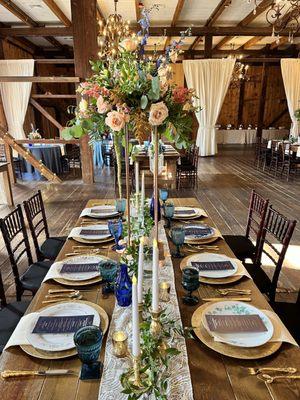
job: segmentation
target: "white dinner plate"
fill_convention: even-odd
[[[199,208],[191,207],[175,207],[174,212],[174,219],[178,219],[191,218],[199,216],[201,216],[201,213]],[[189,214],[184,214],[184,211],[193,211],[193,213]],[[183,213],[182,214],[179,212],[183,211]],[[176,211],[176,215],[175,213]]]
[[[54,334],[40,334],[32,333],[37,321],[40,316],[67,316],[94,315],[94,317],[92,325],[100,326],[100,316],[94,308],[84,303],[70,302],[66,302],[54,305],[53,305],[46,308],[39,312],[37,317],[32,322],[26,335],[29,342],[32,346],[40,350],[57,352],[55,351],[62,351],[71,349],[75,347],[74,341],[73,339],[74,333]]]
[[[227,256],[222,254],[208,253],[197,253],[197,254],[190,256],[188,262],[188,266],[192,266],[191,262],[211,262],[226,261],[230,261],[234,269],[229,270],[213,271],[199,271],[199,276],[207,278],[213,278],[211,279],[218,278],[225,278],[230,276],[235,275],[238,269],[238,265],[235,259],[233,259]]]
[[[87,208],[82,211],[81,216],[87,216],[93,218],[110,218],[115,216],[119,214],[117,210],[116,210],[114,206],[106,205],[101,205],[99,206],[94,206],[90,208]],[[96,210],[98,210],[98,212],[92,212]]]
[[[99,255],[78,255],[80,256],[75,256],[58,262],[53,265],[52,268],[56,268],[59,273],[59,278],[61,278],[72,281],[79,281],[88,280],[100,276],[100,272],[98,271],[86,272],[62,273],[61,270],[64,264],[84,264],[99,263],[106,258]]]
[[[202,323],[205,328],[212,337],[230,345],[238,347],[246,347],[248,348],[261,346],[266,343],[272,338],[274,330],[273,325],[269,318],[259,309],[249,304],[243,302],[231,301],[220,301],[218,302],[214,302],[205,309],[202,318]],[[255,314],[259,315],[267,329],[265,332],[257,332],[221,333],[211,332],[206,321],[205,315],[250,315]]]
[[[111,238],[111,234],[109,232],[107,233],[102,232],[105,231],[109,231],[108,226],[107,224],[104,224],[100,225],[89,225],[75,228],[78,233],[76,233],[72,236],[74,240],[81,241],[85,243],[95,243],[99,241],[103,241],[108,239]],[[82,233],[81,234],[82,230],[93,230],[97,231],[97,234],[93,235],[86,235]]]

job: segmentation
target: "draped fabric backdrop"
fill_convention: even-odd
[[[220,59],[216,60],[209,59],[205,60],[183,60],[183,66],[188,88],[195,89],[195,93],[199,98],[197,102],[203,109],[195,114],[199,123],[199,127],[197,135],[196,143],[200,150],[199,153],[202,156],[209,156],[217,153],[217,149],[215,125],[218,117],[228,88],[235,63],[235,59]]]
[[[294,137],[298,137],[298,123],[294,115],[295,110],[300,108],[300,59],[281,59],[281,68],[283,79],[287,100],[289,112],[292,122],[291,133]]]
[[[4,110],[7,122],[9,133],[16,139],[25,139],[25,134],[23,128],[24,121],[28,105],[32,84],[31,82],[2,82],[0,85],[0,91]],[[0,76],[33,76],[34,68],[34,60],[23,59],[21,60],[0,60]]]

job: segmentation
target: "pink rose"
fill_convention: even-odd
[[[104,99],[100,94],[97,100],[97,107],[98,113],[103,114],[108,112],[111,108],[110,104],[104,100]]]
[[[119,131],[123,129],[126,121],[125,120],[125,115],[122,113],[116,111],[112,111],[107,114],[105,121],[105,122],[107,126],[114,131]]]
[[[168,116],[169,115],[167,106],[166,106],[164,102],[158,102],[160,103],[152,104],[151,106],[149,116],[149,121],[151,125],[155,125],[156,126],[161,125]]]
[[[174,89],[172,95],[173,95],[173,99],[175,103],[177,103],[181,104],[185,103],[188,97],[189,91],[187,88],[182,87],[178,87]]]

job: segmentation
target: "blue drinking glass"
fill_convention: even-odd
[[[121,237],[123,229],[122,219],[118,219],[118,221],[113,220],[109,220],[108,223],[108,228],[110,233],[113,237],[116,243],[112,248],[112,249],[116,251],[119,250],[123,250],[125,246],[119,245],[119,241]]]
[[[128,274],[128,268],[126,264],[121,264],[118,276],[117,276],[115,284],[115,293],[118,305],[122,307],[126,307],[130,305],[132,301],[132,283],[130,278]]]
[[[81,380],[100,379],[102,367],[102,363],[98,361],[99,354],[102,346],[103,334],[102,330],[98,326],[84,326],[74,333],[74,342],[76,346],[79,358],[82,362],[82,365],[80,377]]]
[[[185,231],[183,227],[175,227],[171,229],[170,234],[171,238],[173,242],[176,247],[176,252],[171,255],[175,258],[182,258],[183,256],[180,251],[180,245],[181,247],[184,243],[185,237]]]
[[[123,215],[126,209],[126,199],[124,198],[120,198],[122,199],[116,199],[115,201],[115,205],[116,211],[117,211],[121,214]]]
[[[184,289],[188,292],[188,295],[184,296],[182,300],[184,304],[189,305],[194,305],[198,304],[199,300],[198,296],[193,296],[192,293],[193,291],[198,289],[200,285],[199,278],[199,272],[197,269],[188,267],[183,269],[182,274],[182,285]]]
[[[149,141],[144,141],[144,148],[147,154],[148,150],[150,143]]]
[[[102,294],[107,295],[114,292],[114,284],[117,274],[119,267],[118,263],[112,260],[102,260],[104,261],[100,261],[99,266],[100,273],[103,280],[105,284],[102,289]]]
[[[159,190],[159,194],[160,198],[163,202],[163,206],[165,206],[165,203],[168,198],[168,189],[164,188],[160,189]]]
[[[164,205],[164,216],[167,220],[167,224],[165,225],[165,229],[166,228],[170,229],[171,225],[171,218],[173,218],[174,214],[175,207],[173,203],[169,202]]]

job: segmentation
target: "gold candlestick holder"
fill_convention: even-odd
[[[142,324],[144,320],[143,317],[143,303],[138,303],[138,307],[139,319],[139,323]]]
[[[157,337],[161,334],[162,328],[161,322],[160,320],[160,316],[162,312],[162,310],[156,311],[150,310],[151,318],[150,330],[151,334],[155,337]]]
[[[141,356],[132,356],[133,363],[133,367],[129,372],[127,377],[130,385],[132,389],[135,393],[145,393],[148,389],[150,385],[149,376],[145,373],[141,373]]]

